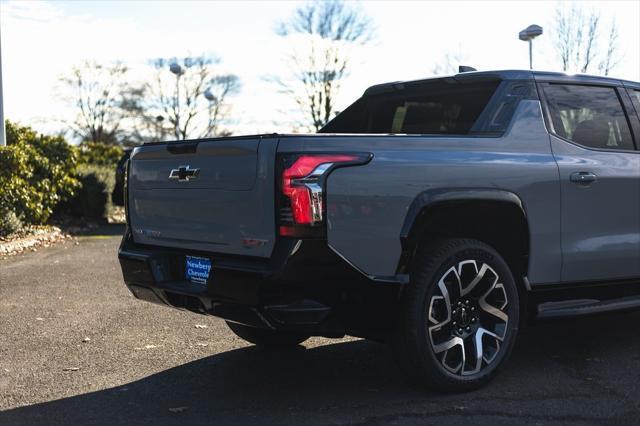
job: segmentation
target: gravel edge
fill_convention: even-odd
[[[64,241],[72,237],[64,232],[59,228],[55,227],[51,227],[47,230],[39,230],[37,233],[23,237],[8,241],[0,241],[0,260],[4,260],[11,256],[17,255],[29,251],[37,251],[38,248],[44,247],[48,247],[59,242]]]

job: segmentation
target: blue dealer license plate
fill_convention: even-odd
[[[197,283],[206,284],[210,274],[212,266],[212,262],[211,259],[199,257],[191,256],[185,256],[185,268],[186,278],[191,281]]]

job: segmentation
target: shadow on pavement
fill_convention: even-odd
[[[459,395],[441,395],[427,392],[408,385],[393,363],[385,346],[366,341],[353,341],[276,353],[252,347],[246,347],[214,355],[167,370],[118,387],[6,411],[0,414],[0,425],[52,424],[86,425],[143,424],[252,424],[349,423],[382,424],[396,421],[423,424],[429,421],[452,419],[458,422],[491,423],[530,422],[541,423],[606,421],[625,424],[638,416],[640,409],[637,367],[640,363],[640,337],[636,327],[640,324],[640,313],[610,316],[543,324],[528,328],[521,337],[511,360],[498,379],[480,391]],[[189,407],[174,413],[169,408]]]
[[[122,236],[124,233],[126,228],[125,224],[108,224],[104,223],[94,228],[89,229],[85,229],[81,231],[73,234],[80,237],[83,236]]]
[[[326,406],[330,401],[361,400],[360,395],[379,391],[379,384],[392,382],[394,392],[402,392],[405,387],[390,361],[385,346],[364,341],[355,341],[322,346],[306,350],[301,347],[285,352],[273,352],[253,347],[246,347],[215,355],[179,366],[122,386],[50,402],[10,410],[0,414],[0,422],[3,426],[30,424],[99,424],[103,425],[126,424],[171,424],[178,421],[190,424],[239,422],[240,418],[250,421],[255,413],[272,410],[289,415],[289,407]],[[169,408],[190,407],[184,412],[172,413]]]

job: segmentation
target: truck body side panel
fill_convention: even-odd
[[[334,250],[366,275],[382,279],[395,276],[401,253],[400,234],[410,206],[417,196],[450,190],[496,190],[512,192],[520,198],[527,216],[530,232],[530,253],[528,277],[531,283],[559,282],[561,271],[560,217],[560,191],[557,165],[551,152],[549,136],[545,128],[539,100],[520,101],[510,127],[501,138],[391,135],[326,135],[322,137],[283,138],[277,150],[284,152],[370,152],[375,156],[367,166],[337,169],[327,179],[328,242]]]

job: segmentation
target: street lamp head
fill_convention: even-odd
[[[538,25],[533,24],[529,26],[523,30],[519,32],[519,39],[523,41],[528,41],[532,40],[543,33],[543,28]]]
[[[215,95],[209,90],[211,89],[207,89],[203,94],[206,99],[211,102],[214,102],[216,99]]]
[[[174,74],[179,76],[180,75],[183,73],[182,67],[176,62],[172,62],[169,66],[169,70]]]

